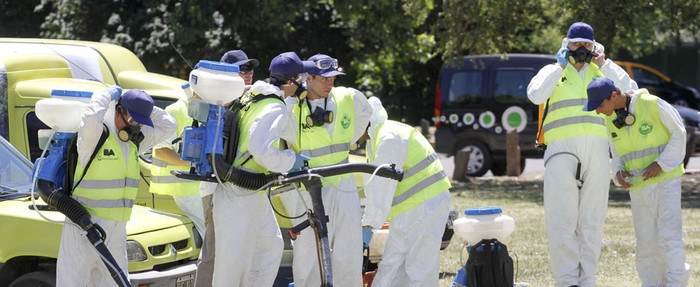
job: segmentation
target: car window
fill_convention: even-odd
[[[494,83],[494,99],[496,103],[513,104],[525,104],[530,102],[527,96],[527,87],[535,72],[531,70],[498,70],[495,72]]]
[[[152,96],[152,97],[154,101],[154,105],[161,108],[161,109],[165,109],[168,105],[175,103],[176,99],[166,97],[156,96]]]
[[[632,69],[635,80],[637,83],[645,85],[660,85],[663,81],[663,79],[655,74],[647,70],[637,67],[633,67]]]
[[[482,85],[483,71],[461,71],[453,74],[450,80],[450,86],[448,101],[453,104],[470,104],[481,103],[483,100]]]
[[[35,112],[31,111],[33,112],[28,113],[26,118],[28,135],[28,140],[30,152],[30,156],[32,163],[36,159],[40,157],[42,152],[41,147],[39,147],[38,138],[38,130],[43,129],[50,129],[50,127],[45,124],[36,116]]]
[[[0,156],[3,160],[3,162],[0,166],[0,193],[15,190],[21,192],[28,192],[31,184],[32,170],[32,165],[26,158],[12,147],[4,138],[0,138]]]

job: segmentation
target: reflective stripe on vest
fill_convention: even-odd
[[[263,167],[256,162],[254,157],[248,161],[250,155],[248,147],[250,139],[250,129],[255,120],[264,109],[269,105],[279,104],[284,106],[283,102],[277,99],[267,98],[256,102],[249,104],[242,108],[238,114],[239,119],[238,123],[240,132],[238,144],[238,149],[236,158],[234,160],[234,166],[239,167],[243,164],[242,168],[249,171],[260,173],[270,173],[267,169]],[[273,142],[274,147],[279,148],[279,138]],[[261,94],[258,92],[250,93],[250,96],[254,97]]]
[[[121,221],[129,220],[139,184],[140,170],[137,148],[133,143],[129,143],[130,150],[126,164],[120,146],[116,137],[110,132],[104,144],[97,153],[90,167],[82,181],[75,187],[72,196],[84,206],[91,215],[110,220]],[[84,171],[82,166],[78,165],[75,172],[74,181],[78,181]]]
[[[189,171],[191,167],[185,166],[171,165],[157,157],[154,151],[152,161],[151,170],[150,187],[149,189],[151,193],[174,196],[190,196],[199,194],[199,181],[188,180],[176,177],[169,172],[173,170]],[[176,136],[179,136],[184,128],[191,125],[193,120],[188,114],[187,102],[182,99],[168,106],[164,109],[171,114],[175,119],[177,123],[177,132]]]
[[[368,156],[369,162],[373,162],[376,157],[376,152],[380,140],[385,137],[399,137],[409,142],[406,160],[402,168],[404,171],[404,178],[397,185],[392,202],[392,207],[390,213],[387,218],[388,221],[395,216],[414,207],[428,199],[441,193],[451,187],[449,180],[430,143],[419,133],[412,127],[399,122],[387,120],[378,127],[377,135],[373,139],[373,154]]]
[[[606,123],[609,131],[616,136],[610,135],[614,146],[624,165],[625,170],[633,175],[626,180],[632,184],[631,190],[636,190],[653,183],[657,183],[669,178],[680,176],[684,173],[684,168],[682,163],[677,167],[668,172],[663,171],[657,176],[644,181],[642,175],[647,167],[656,160],[659,155],[664,151],[670,138],[670,133],[661,120],[657,102],[659,98],[650,94],[645,90],[637,96],[634,114],[636,119],[633,125],[624,127],[620,129],[611,124],[616,115],[606,116]]]
[[[354,93],[351,89],[343,87],[333,87],[329,96],[332,96],[336,104],[333,133],[330,136],[324,126],[319,126],[309,127],[306,123],[306,117],[310,112],[307,105],[295,105],[293,112],[296,119],[302,123],[302,128],[299,132],[299,139],[294,143],[293,148],[297,153],[310,157],[309,163],[309,167],[316,167],[348,162],[350,142],[353,140],[355,127],[354,110]],[[327,177],[322,181],[324,186],[329,183],[335,185],[339,184],[342,179],[351,178],[350,174]]]
[[[589,64],[584,81],[580,75],[571,65],[567,65],[564,70],[564,74],[556,85],[553,94],[550,98],[549,103],[548,112],[543,124],[543,128],[545,143],[548,143],[552,141],[576,136],[587,135],[599,136],[607,139],[604,117],[596,114],[595,111],[589,112],[582,111],[583,106],[587,100],[586,86],[594,79],[603,76],[595,64]]]

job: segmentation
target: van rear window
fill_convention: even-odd
[[[483,97],[482,88],[483,71],[461,71],[453,74],[450,81],[449,90],[449,103],[456,104],[472,104],[481,102],[481,98]]]

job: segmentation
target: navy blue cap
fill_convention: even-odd
[[[152,111],[154,106],[154,102],[152,98],[144,91],[140,89],[132,89],[122,94],[122,95],[119,101],[120,104],[126,108],[128,113],[133,119],[135,121],[141,124],[153,127],[153,123],[150,118],[150,115]]]
[[[270,64],[269,71],[273,73],[285,76],[289,78],[294,78],[299,74],[305,72],[305,66],[301,60],[295,52],[285,52],[273,58]]]
[[[241,50],[230,50],[223,55],[220,62],[223,62],[240,66],[250,62],[253,68],[259,66],[259,61],[256,59],[249,59],[245,52]]]
[[[312,75],[319,75],[323,77],[331,77],[339,75],[344,75],[346,74],[336,70],[336,68],[331,65],[330,67],[323,69],[316,67],[315,62],[321,60],[326,60],[333,61],[333,58],[327,55],[321,54],[317,54],[304,61],[305,67],[308,73]]]
[[[569,42],[585,42],[594,43],[594,39],[593,37],[594,33],[592,27],[586,23],[582,22],[577,22],[572,24],[569,28],[567,35]]]
[[[464,213],[466,215],[482,215],[501,214],[503,210],[499,207],[480,207],[478,208],[474,208],[466,209]]]
[[[611,96],[611,94],[617,90],[612,80],[604,77],[600,77],[595,79],[591,81],[587,88],[588,101],[582,110],[585,111],[592,111],[599,107],[603,101]]]

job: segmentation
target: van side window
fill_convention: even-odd
[[[635,81],[639,83],[639,84],[654,85],[660,85],[663,81],[662,79],[653,73],[644,69],[639,68],[637,67],[633,67],[632,69]]]
[[[494,99],[496,103],[513,104],[525,104],[530,103],[527,97],[527,88],[529,83],[534,76],[534,71],[530,70],[498,70],[495,72],[494,85],[493,89],[494,91]]]
[[[472,104],[481,103],[484,96],[482,92],[482,85],[483,71],[461,71],[453,74],[450,81],[449,100],[450,104]]]
[[[26,118],[28,135],[28,141],[30,152],[30,159],[33,163],[36,158],[40,157],[42,152],[38,142],[38,130],[43,129],[51,129],[49,127],[40,120],[39,120],[34,111],[28,113]]]

